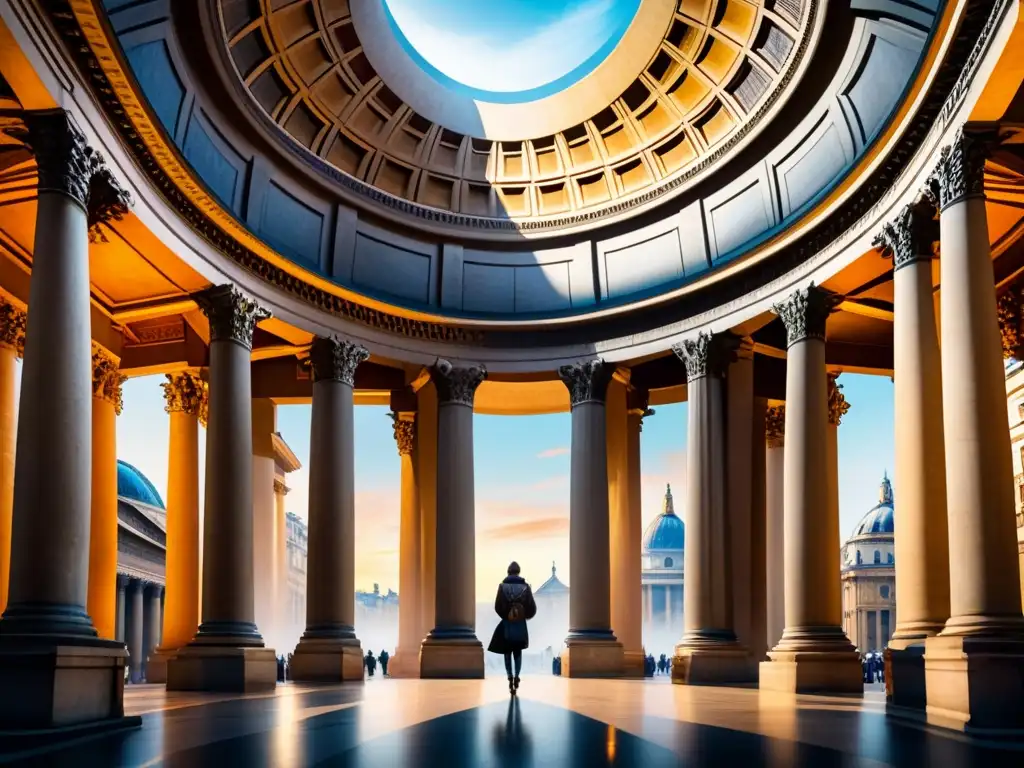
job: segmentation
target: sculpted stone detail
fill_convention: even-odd
[[[564,365],[559,368],[559,376],[568,388],[572,407],[590,402],[604,403],[608,387],[615,369],[598,359],[574,364]]]
[[[102,162],[88,145],[83,134],[62,108],[25,112],[28,141],[36,158],[38,173],[38,188],[40,192],[55,192],[67,195],[84,207],[88,204],[91,178],[98,162]]]
[[[93,370],[92,384],[93,392],[93,397],[112,403],[116,414],[120,415],[123,407],[122,392],[122,385],[127,377],[121,374],[117,362],[107,353],[94,345],[92,358]]]
[[[962,127],[951,145],[942,148],[938,165],[935,174],[939,184],[940,210],[969,197],[984,196],[984,167],[986,158],[995,138],[995,133],[988,131],[980,132],[970,131]]]
[[[92,243],[108,242],[102,227],[109,226],[112,221],[121,221],[128,212],[133,202],[130,193],[123,188],[106,166],[101,156],[96,152],[94,168],[89,185],[89,196],[87,206],[87,214],[90,237]]]
[[[997,312],[1002,344],[1004,359],[1024,360],[1024,329],[1022,329],[1022,298],[1020,290],[1016,287],[1011,287],[997,298]]]
[[[370,356],[368,350],[360,345],[333,337],[318,337],[314,339],[310,348],[310,364],[314,383],[321,381],[338,381],[353,387],[356,368]]]
[[[209,399],[209,390],[208,383],[193,373],[184,372],[164,375],[167,381],[162,383],[165,399],[165,409],[166,413],[180,412],[198,416],[201,423],[205,425]]]
[[[211,342],[220,341],[233,341],[251,350],[254,329],[258,323],[271,317],[270,311],[263,308],[254,300],[244,294],[232,285],[220,285],[204,290],[192,296],[209,321]]]
[[[472,407],[476,390],[486,377],[487,373],[485,366],[457,367],[453,366],[451,362],[439,358],[431,369],[431,377],[438,391],[439,403],[452,403]]]
[[[771,406],[767,409],[765,419],[766,441],[767,447],[772,448],[780,448],[784,446],[785,424],[785,405]]]
[[[828,419],[830,424],[837,426],[841,423],[841,419],[850,409],[850,404],[842,393],[843,385],[839,384],[837,380],[840,373],[827,373],[828,401]]]
[[[275,477],[273,484],[273,488],[275,495],[283,496],[288,494],[291,489],[281,480]]]
[[[873,245],[882,250],[883,255],[892,257],[894,271],[916,261],[929,260],[933,258],[933,245],[939,238],[939,227],[935,217],[936,209],[926,196],[915,203],[905,206],[891,222],[886,223],[873,241]]]
[[[772,307],[772,311],[782,319],[787,331],[788,347],[806,339],[825,339],[825,330],[827,318],[841,300],[838,296],[811,283],[807,288],[798,289],[785,301]]]
[[[710,375],[719,378],[723,377],[726,368],[732,360],[737,349],[740,345],[740,338],[732,334],[713,334],[702,332],[694,339],[687,339],[672,347],[673,352],[686,366],[688,382]]]
[[[414,413],[401,413],[391,412],[390,416],[393,421],[393,434],[397,445],[399,456],[405,456],[411,455],[415,447],[416,437],[416,425]]]
[[[0,300],[0,344],[14,349],[19,357],[23,357],[24,349],[27,314],[8,302]]]

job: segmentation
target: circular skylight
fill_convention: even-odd
[[[414,61],[440,83],[482,100],[509,103],[539,99],[565,89],[590,73],[614,50],[635,16],[642,0],[382,0],[393,31]]]

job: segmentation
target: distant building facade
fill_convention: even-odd
[[[534,590],[534,595],[537,606],[537,615],[543,619],[533,622],[531,626],[531,647],[541,651],[550,646],[556,654],[562,646],[565,638],[563,629],[569,626],[569,587],[558,578],[556,564],[552,562],[551,575],[546,581]]]
[[[1014,360],[1007,360],[1005,369],[1008,416],[1014,477],[1014,497],[1017,529],[1016,534],[1019,557],[1019,568],[1021,575],[1022,595],[1024,595],[1024,363]]]
[[[307,572],[308,530],[306,522],[290,511],[286,516],[286,550],[287,572],[287,604],[286,615],[290,625],[304,627],[306,623],[306,594]]]
[[[671,488],[667,485],[662,511],[650,524],[644,534],[642,544],[642,571],[641,575],[644,625],[652,630],[669,629],[674,626],[681,628],[683,612],[685,526],[683,520],[676,515]]]

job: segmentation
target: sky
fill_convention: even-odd
[[[517,559],[529,581],[537,585],[547,578],[553,560],[558,564],[560,578],[569,583],[569,474],[570,414],[518,417],[476,415],[474,421],[477,592],[486,601],[510,560]],[[358,406],[355,415],[356,473],[356,584],[358,589],[371,589],[374,583],[398,590],[399,500],[400,466],[386,407]],[[852,406],[839,429],[840,532],[845,539],[862,516],[878,502],[878,486],[886,470],[893,481],[898,509],[899,479],[893,474],[893,386],[888,378],[845,374],[839,379]],[[161,387],[162,376],[132,379],[124,384],[124,409],[117,426],[118,456],[140,469],[166,496],[168,427]],[[655,415],[644,420],[641,442],[643,527],[660,513],[666,483],[672,483],[677,513],[683,515],[686,445],[686,404],[657,406]],[[279,406],[277,427],[304,467],[288,476],[287,510],[307,517],[310,405]]]
[[[470,95],[496,100],[498,94],[519,94],[523,100],[540,98],[568,86],[594,69],[616,46],[639,8],[639,0],[434,0],[384,0],[394,33],[414,60],[440,82]]]

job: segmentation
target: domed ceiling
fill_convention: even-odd
[[[478,217],[513,220],[522,228],[559,226],[580,216],[599,217],[657,200],[706,167],[753,125],[779,94],[799,55],[814,3],[798,0],[461,0],[315,0],[244,2],[216,0],[222,31],[237,73],[254,102],[300,146],[372,188],[418,205]]]

